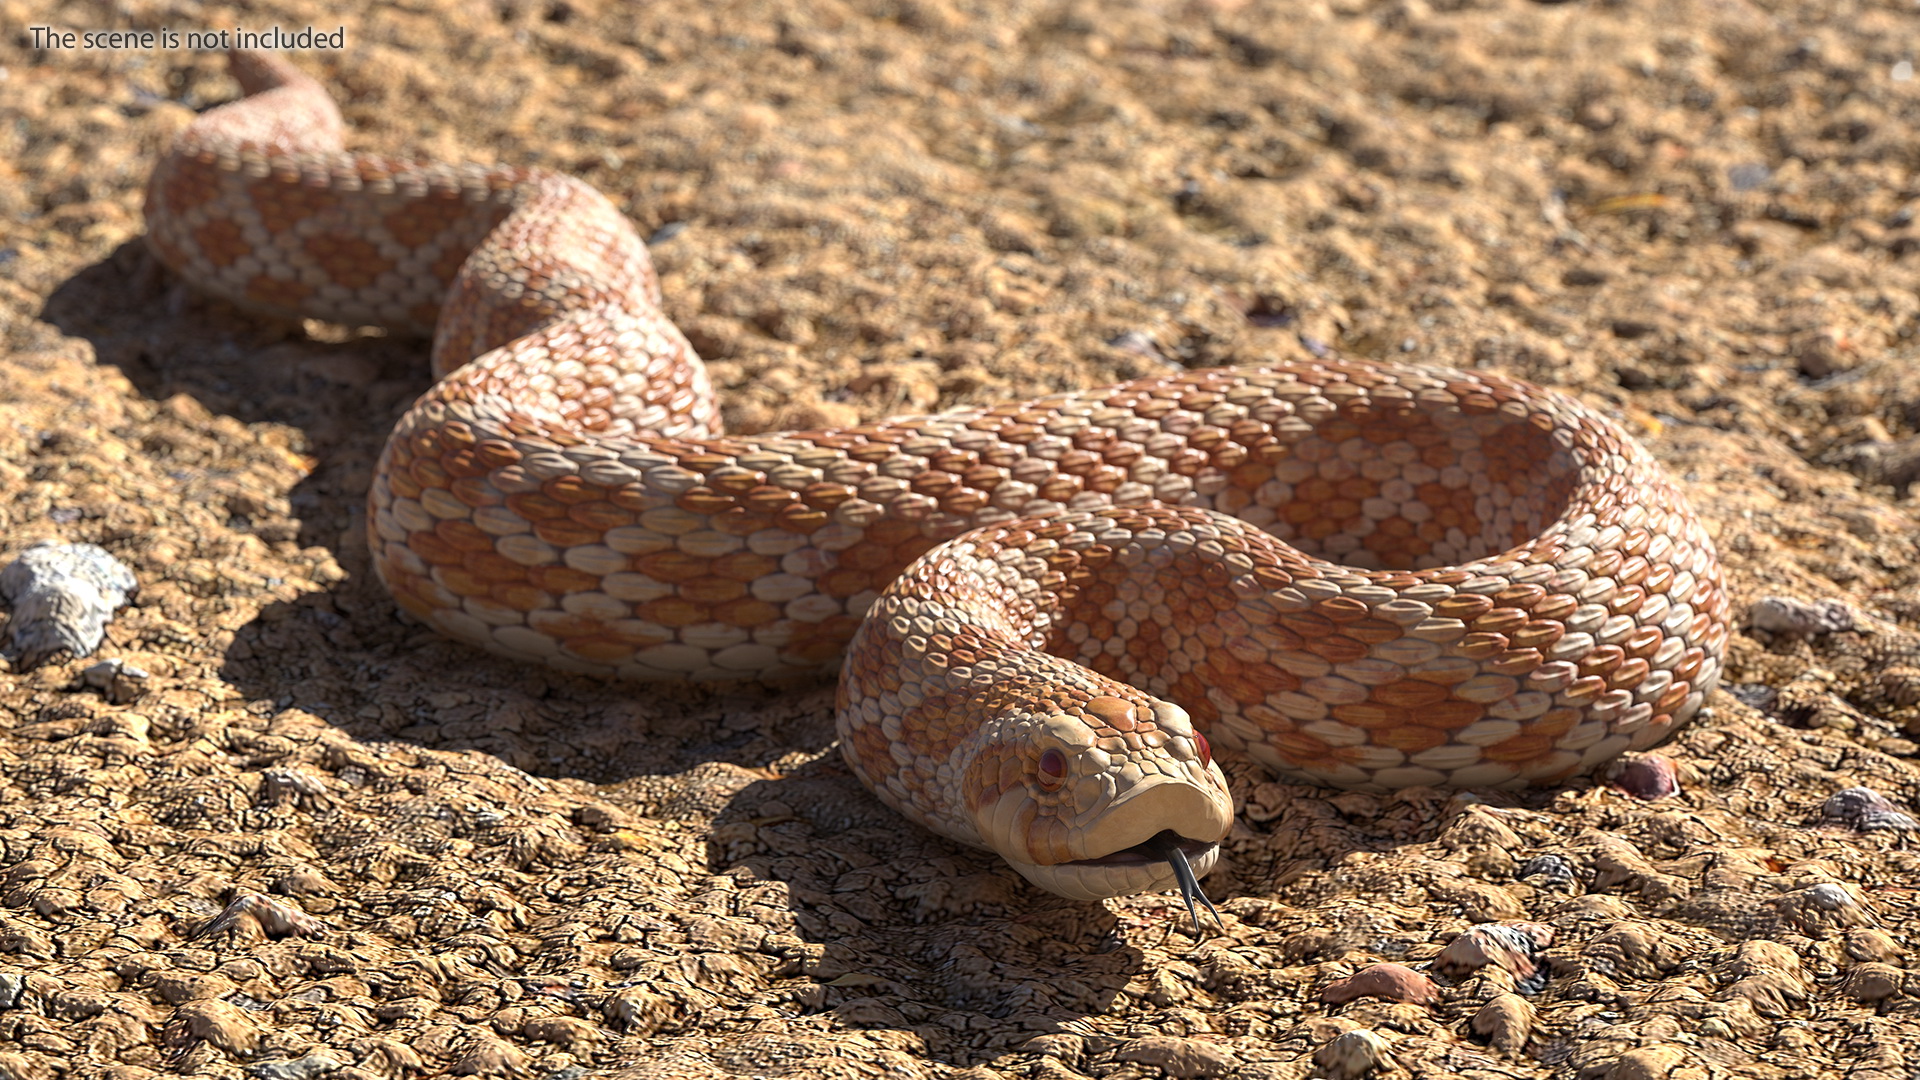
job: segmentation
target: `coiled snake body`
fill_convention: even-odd
[[[643,242],[609,201],[581,182],[542,170],[419,163],[340,151],[342,119],[322,88],[278,56],[235,53],[231,64],[250,96],[199,116],[155,169],[148,196],[149,245],[195,286],[256,310],[433,333],[437,382],[394,429],[372,483],[370,540],[379,574],[402,607],[453,638],[572,671],[636,679],[752,679],[843,667],[838,716],[845,758],[880,798],[936,831],[996,851],[1040,886],[1087,899],[1169,886],[1180,852],[1206,872],[1233,810],[1208,742],[1287,776],[1350,787],[1547,785],[1663,739],[1694,715],[1717,680],[1729,608],[1711,542],[1671,481],[1618,427],[1568,397],[1498,376],[1439,368],[1328,362],[1186,373],[1017,403],[828,431],[723,437],[701,363],[657,307],[658,288]]]

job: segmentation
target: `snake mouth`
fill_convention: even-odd
[[[1114,854],[1165,864],[1172,873],[1193,923],[1196,939],[1205,935],[1196,904],[1205,908],[1213,918],[1217,927],[1225,929],[1218,912],[1199,884],[1191,863],[1199,860],[1204,868],[1210,868],[1218,851],[1218,842],[1193,841],[1168,828],[1143,843]]]
[[[1109,854],[1093,858],[1074,860],[1064,865],[1091,866],[1119,866],[1123,867],[1142,866],[1168,861],[1168,846],[1175,847],[1192,863],[1217,854],[1218,842],[1198,840],[1182,836],[1169,828],[1143,842]]]
[[[1186,838],[1170,830],[1164,830],[1144,842],[1098,857],[1041,865],[1010,858],[1006,861],[1036,886],[1073,899],[1096,901],[1121,896],[1179,888],[1190,904],[1195,900],[1211,909],[1196,881],[1212,870],[1220,855],[1219,842]]]
[[[1225,778],[1211,765],[1204,776],[1193,780],[1169,775],[1155,775],[1136,780],[1107,801],[1084,809],[1072,823],[1057,817],[1040,820],[1024,788],[1015,787],[973,810],[979,836],[1005,841],[989,845],[1034,885],[1072,899],[1093,900],[1179,888],[1187,894],[1189,881],[1206,876],[1220,859],[1219,843],[1230,834],[1234,813]]]

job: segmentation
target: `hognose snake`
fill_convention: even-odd
[[[393,431],[372,483],[370,540],[379,574],[403,608],[453,638],[571,671],[639,679],[753,679],[843,667],[838,716],[845,758],[878,797],[934,831],[996,851],[1041,887],[1087,899],[1169,887],[1184,854],[1205,874],[1234,813],[1208,741],[1289,777],[1342,786],[1550,784],[1662,740],[1693,716],[1717,681],[1730,611],[1711,541],[1672,482],[1617,426],[1566,396],[1492,374],[1336,361],[1189,372],[1048,398],[826,431],[721,436],[705,369],[665,316],[645,245],[613,204],[582,182],[540,169],[447,165],[341,152],[342,118],[321,85],[273,55],[234,54],[231,67],[250,96],[199,116],[154,170],[146,206],[151,250],[197,287],[254,310],[432,333],[436,383]]]

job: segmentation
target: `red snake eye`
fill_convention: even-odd
[[[1067,771],[1067,763],[1065,755],[1059,749],[1047,749],[1040,757],[1038,765],[1039,778],[1042,786],[1051,789],[1057,787],[1064,781]]]
[[[1196,730],[1193,737],[1197,747],[1199,759],[1203,767],[1210,765],[1212,757],[1210,744],[1204,734]]]

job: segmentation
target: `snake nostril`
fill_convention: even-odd
[[[1050,790],[1059,786],[1064,781],[1067,771],[1067,763],[1065,755],[1059,749],[1047,749],[1040,757],[1038,765],[1039,778],[1042,786]]]
[[[1203,767],[1210,765],[1212,757],[1210,744],[1205,735],[1197,730],[1192,734],[1196,744],[1200,762]]]

